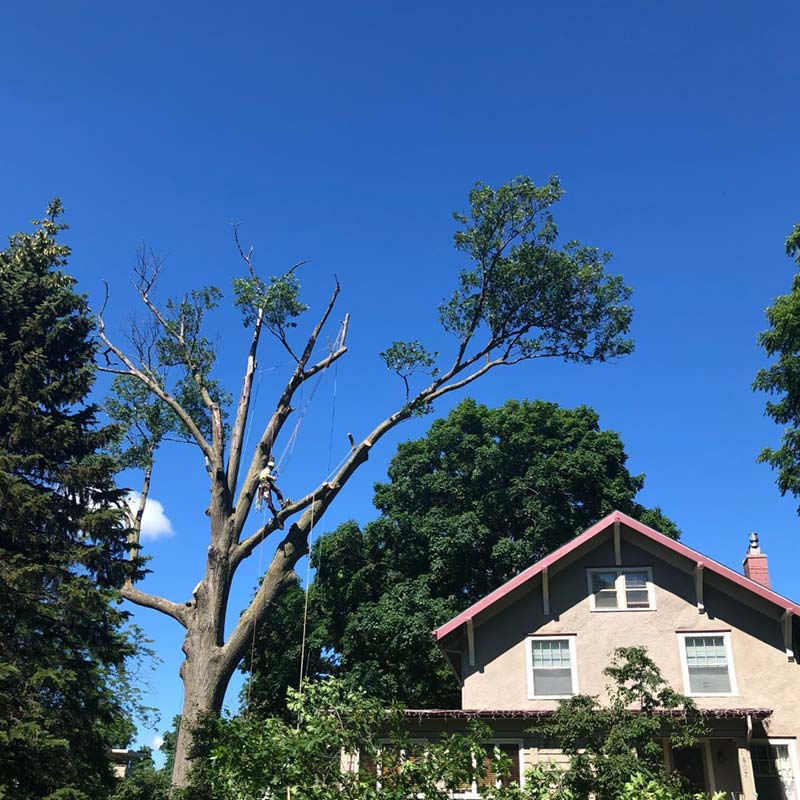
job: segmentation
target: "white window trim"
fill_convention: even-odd
[[[525,784],[525,770],[524,757],[523,740],[519,738],[503,738],[493,737],[484,743],[489,745],[504,744],[509,744],[516,745],[518,749],[520,784],[520,788],[524,790]],[[452,797],[459,800],[480,800],[482,795],[479,793],[477,782],[473,782],[469,790],[462,792],[453,792]]]
[[[795,796],[790,800],[800,800],[800,763],[798,759],[796,738],[771,738],[752,739],[751,744],[756,744],[783,745],[787,746],[789,757],[793,772],[795,784]],[[753,770],[753,778],[755,781],[755,774]]]
[[[709,631],[697,630],[678,632],[678,638],[681,666],[685,695],[692,697],[729,697],[738,696],[738,691],[730,631]],[[695,693],[691,691],[690,681],[686,648],[686,639],[704,637],[722,637],[726,652],[731,688],[731,692],[703,693]]]
[[[568,699],[573,696],[579,694],[579,689],[576,650],[576,634],[560,634],[562,635],[532,636],[527,637],[525,648],[526,656],[528,691],[528,699],[533,700],[553,700]],[[534,680],[532,646],[534,641],[562,641],[567,640],[569,644],[572,689],[572,693],[563,695],[538,695],[534,693]]]
[[[586,570],[588,591],[590,607],[590,611],[599,613],[616,612],[647,612],[656,610],[656,600],[651,567],[623,567],[615,566],[604,568],[590,568]],[[624,576],[625,572],[645,572],[649,604],[647,608],[627,608]],[[615,586],[617,594],[617,608],[597,608],[592,579],[593,574],[615,572],[616,574]]]

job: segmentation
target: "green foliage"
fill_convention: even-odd
[[[637,773],[626,783],[620,796],[619,800],[725,800],[726,796],[724,792],[718,792],[711,796],[700,793],[689,795],[682,789],[667,785],[661,780],[648,779],[642,773]]]
[[[429,631],[616,508],[676,537],[677,527],[658,509],[647,509],[634,500],[644,483],[644,475],[632,475],[626,468],[627,455],[618,434],[600,428],[598,415],[589,408],[565,409],[548,402],[510,402],[493,410],[466,399],[445,418],[434,422],[426,437],[401,444],[389,467],[389,482],[376,485],[375,503],[381,515],[362,529],[352,521],[319,539],[312,554],[316,575],[309,601],[309,675],[334,673],[349,678],[379,698],[416,707],[457,707],[460,692],[451,672],[434,643]],[[277,604],[274,618],[259,628],[250,698],[256,708],[278,714],[287,686],[297,686],[303,595],[298,586]]]
[[[115,447],[121,467],[145,469],[152,464],[154,453],[168,435],[179,436],[187,441],[180,422],[171,410],[162,402],[154,397],[140,381],[126,376],[117,376],[112,383],[111,392],[105,403],[105,409],[109,416],[119,427],[121,435]]]
[[[434,377],[438,374],[438,370],[434,365],[438,353],[430,353],[418,340],[408,342],[395,342],[385,351],[380,354],[388,369],[396,373],[404,382],[406,390],[406,400],[408,401],[410,394],[409,378],[414,374],[423,373],[428,374]]]
[[[289,689],[290,721],[248,715],[224,719],[209,719],[203,731],[195,737],[198,762],[192,772],[193,784],[187,794],[193,798],[213,798],[217,800],[260,800],[264,797],[284,797],[290,788],[292,800],[406,800],[410,797],[447,798],[460,787],[485,776],[487,765],[482,758],[473,759],[473,754],[483,752],[490,731],[479,724],[463,735],[445,735],[438,740],[424,743],[412,740],[398,708],[387,711],[382,703],[336,680],[307,683],[302,694]],[[514,788],[493,787],[482,796],[507,800],[521,796]],[[491,766],[507,779],[508,763],[499,752],[486,753]],[[343,762],[353,769],[342,770]]]
[[[616,649],[612,663],[604,672],[613,681],[608,688],[609,703],[602,706],[595,697],[580,694],[561,702],[552,720],[534,731],[556,744],[570,757],[570,766],[563,776],[563,786],[574,800],[586,800],[591,796],[599,800],[619,800],[631,776],[639,774],[645,782],[663,786],[666,797],[684,797],[682,786],[675,777],[664,775],[663,751],[657,737],[667,736],[675,747],[691,747],[704,732],[702,717],[692,700],[676,692],[665,683],[658,667],[640,646]]]
[[[59,242],[61,203],[55,200],[33,232],[14,234],[0,256],[0,643],[0,796],[20,800],[98,798],[113,784],[105,747],[125,744],[134,731],[128,712],[136,700],[125,660],[137,651],[137,641],[125,628],[126,615],[116,607],[117,590],[132,570],[125,558],[127,533],[123,494],[114,484],[116,464],[105,452],[114,432],[97,424],[98,407],[86,402],[95,377],[92,319],[85,297],[74,292],[74,279],[64,272],[70,250]]]
[[[559,249],[556,245],[558,233],[551,209],[563,196],[563,189],[555,176],[539,188],[528,177],[518,177],[496,190],[479,182],[469,194],[470,212],[453,215],[463,228],[454,235],[456,249],[467,254],[473,265],[461,271],[457,291],[439,308],[443,327],[463,343],[483,324],[488,330],[491,342],[507,351],[509,358],[560,356],[572,361],[602,361],[632,352],[632,341],[625,337],[632,319],[632,309],[626,303],[632,293],[619,277],[604,273],[611,254],[571,241]]]
[[[793,279],[791,292],[778,297],[765,313],[771,328],[759,334],[758,342],[773,363],[759,371],[754,382],[754,389],[779,397],[766,403],[766,414],[780,425],[785,426],[780,445],[777,449],[765,448],[759,456],[759,461],[769,463],[777,472],[777,483],[782,496],[789,492],[796,497],[800,495],[800,272]],[[786,242],[786,252],[800,266],[800,222],[794,227]]]
[[[285,328],[297,327],[293,320],[306,311],[308,306],[299,301],[300,283],[293,271],[280,276],[271,276],[268,284],[253,274],[248,277],[233,279],[234,305],[241,311],[244,327],[250,327],[256,323],[259,313],[263,314],[264,325],[275,335],[281,335]]]
[[[552,762],[540,762],[529,768],[525,774],[525,800],[574,800],[574,796],[570,790],[565,784],[565,772]]]

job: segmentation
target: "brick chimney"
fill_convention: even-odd
[[[770,589],[770,582],[767,558],[766,554],[762,553],[759,546],[759,538],[757,533],[753,532],[749,534],[749,546],[743,562],[744,575]]]

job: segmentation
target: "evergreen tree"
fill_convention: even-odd
[[[95,377],[93,323],[85,298],[74,291],[75,280],[63,271],[70,249],[56,240],[64,225],[59,223],[60,201],[54,201],[33,232],[12,235],[7,249],[0,252],[0,798],[19,800],[99,798],[114,784],[105,748],[126,743],[133,731],[127,712],[125,660],[136,648],[125,627],[125,615],[112,603],[131,566],[126,560],[126,531],[122,492],[116,488],[114,459],[104,453],[115,431],[98,425],[96,406],[86,401]]]

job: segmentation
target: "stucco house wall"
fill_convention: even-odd
[[[466,652],[462,651],[463,688],[462,704],[465,709],[526,709],[557,708],[558,700],[529,699],[526,655],[527,639],[530,634],[576,634],[578,691],[606,698],[606,677],[602,674],[617,646],[644,646],[675,690],[689,692],[683,683],[678,631],[730,631],[737,695],[728,697],[695,698],[701,708],[773,708],[773,715],[767,723],[771,736],[800,736],[800,666],[786,657],[781,619],[773,612],[772,618],[712,584],[707,577],[704,589],[705,613],[698,613],[694,574],[627,540],[623,529],[621,540],[622,566],[651,567],[655,594],[655,610],[619,611],[590,611],[586,568],[615,566],[614,546],[609,538],[562,570],[548,575],[550,615],[544,615],[541,578],[535,578],[524,593],[509,605],[480,621],[474,628],[475,666],[470,666]]]

